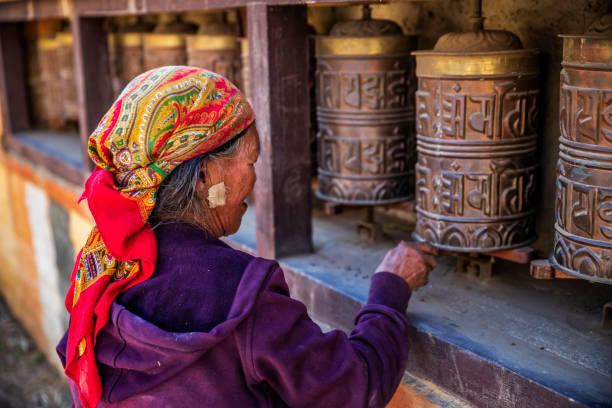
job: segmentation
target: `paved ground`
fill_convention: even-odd
[[[35,344],[11,313],[1,296],[0,299],[0,408],[26,408],[33,407],[62,408],[69,407],[72,401],[71,396],[66,383],[59,373],[45,359],[44,354],[37,349]]]

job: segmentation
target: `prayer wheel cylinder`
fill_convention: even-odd
[[[560,86],[560,140],[557,170],[555,211],[555,234],[551,262],[554,267],[566,273],[594,281],[612,284],[612,14],[607,14],[584,35],[563,35],[563,55]]]
[[[416,94],[416,130],[417,134],[416,199],[417,220],[414,234],[416,238],[443,249],[470,252],[501,250],[524,246],[535,238],[534,223],[535,204],[534,200],[536,169],[536,122],[538,111],[538,50],[523,49],[518,37],[509,32],[482,30],[481,19],[474,32],[446,34],[439,39],[433,50],[415,52],[418,87]]]
[[[39,52],[38,47],[38,41],[33,40],[26,43],[28,82],[28,91],[30,96],[29,105],[33,121],[36,126],[41,125],[46,125],[47,120],[46,115],[45,106],[43,102],[44,96],[44,84],[41,78],[38,56]]]
[[[234,35],[215,35],[197,34],[192,36],[187,36],[187,47],[188,65],[200,67],[217,73],[222,75],[238,86],[240,86],[241,74],[241,64],[240,45],[238,37]]]
[[[187,39],[187,51],[188,65],[200,67],[220,74],[228,79],[240,88],[241,82],[241,64],[240,45],[237,26],[228,22],[226,12],[207,14],[201,16],[199,27],[197,34],[188,36]]]
[[[37,44],[38,58],[40,78],[40,82],[43,91],[40,93],[43,116],[41,123],[44,127],[55,129],[61,128],[64,122],[61,81],[58,66],[59,65],[57,51],[59,43],[55,37],[38,39]]]
[[[141,73],[145,71],[144,62],[143,37],[146,34],[134,32],[130,32],[128,33],[121,33],[117,35],[117,54],[119,86],[119,93],[134,78]]]
[[[391,203],[408,200],[413,193],[414,177],[414,149],[412,79],[414,74],[410,54],[416,47],[416,38],[402,35],[401,28],[391,21],[370,19],[368,8],[364,8],[363,20],[336,23],[328,36],[317,36],[315,45],[316,61],[316,95],[319,189],[315,192],[321,199],[344,204],[370,205]]]
[[[64,32],[56,34],[56,39],[58,44],[57,49],[57,67],[59,70],[59,85],[61,93],[61,97],[63,108],[63,118],[65,122],[77,122],[79,111],[78,97],[75,79],[74,61],[73,52],[73,37],[71,33]]]
[[[165,34],[152,33],[144,35],[144,44],[143,71],[147,71],[154,68],[171,65],[185,65],[187,60],[185,45],[185,37],[181,34]]]
[[[250,95],[250,78],[249,45],[248,38],[240,38],[241,60],[241,89],[245,94],[248,98]]]
[[[144,46],[143,67],[145,71],[162,66],[175,65],[185,65],[187,61],[187,57],[185,45],[185,35],[194,33],[198,30],[196,25],[182,21],[179,15],[167,14],[162,14],[158,23],[153,33],[144,34]]]
[[[118,18],[115,22],[117,32],[109,33],[109,52],[111,67],[111,73],[114,94],[118,95],[132,79],[144,71],[143,58],[143,35],[150,32],[153,28],[153,24],[144,20],[141,16],[129,16]]]

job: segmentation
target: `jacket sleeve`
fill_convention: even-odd
[[[338,329],[325,333],[309,318],[304,304],[289,297],[289,291],[280,267],[275,265],[264,288],[260,293],[252,314],[247,324],[247,339],[244,350],[247,361],[247,373],[255,383],[262,383],[272,388],[285,403],[292,407],[384,407],[391,398],[402,377],[406,364],[409,345],[408,334],[408,322],[404,313],[410,294],[409,286],[400,278],[388,272],[376,273],[372,279],[368,302],[357,314],[354,328],[349,336]]]

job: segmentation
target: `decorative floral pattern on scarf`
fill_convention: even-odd
[[[65,305],[71,315],[65,372],[78,386],[82,403],[86,407],[94,407],[102,396],[102,386],[95,359],[94,348],[97,332],[108,322],[110,305],[121,292],[149,278],[154,270],[156,258],[156,244],[155,237],[147,221],[155,204],[157,190],[166,176],[182,162],[215,149],[247,128],[254,120],[254,114],[243,94],[226,79],[214,73],[199,68],[170,66],[155,69],[142,74],[131,81],[103,118],[89,139],[88,151],[97,167],[87,181],[85,191],[80,199],[86,198],[96,224],[76,261]]]

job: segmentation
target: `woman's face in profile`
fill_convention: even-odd
[[[224,236],[230,235],[238,231],[243,216],[248,206],[246,200],[253,189],[256,178],[254,165],[259,155],[259,137],[256,128],[253,124],[243,136],[243,144],[235,156],[230,158],[222,159],[209,163],[208,168],[209,177],[208,188],[222,181],[225,185],[226,203],[210,209],[212,221],[219,224],[213,229],[219,229],[218,234]]]

